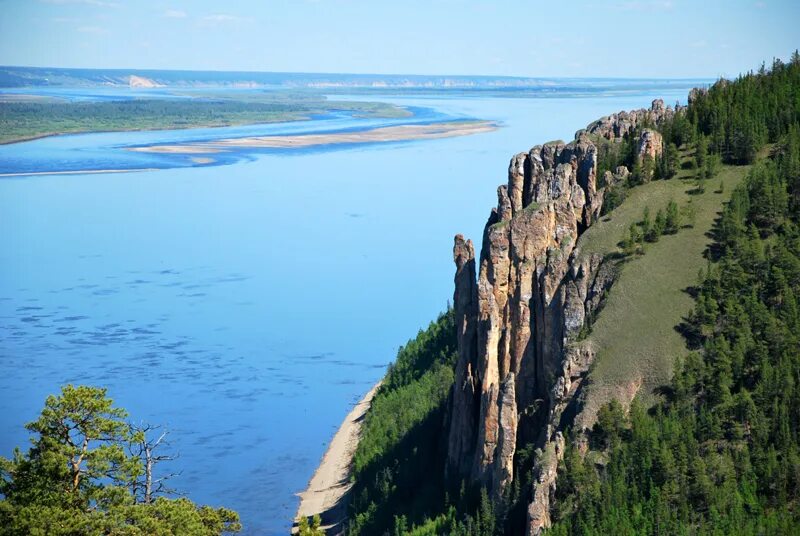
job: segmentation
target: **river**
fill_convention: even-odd
[[[297,503],[294,493],[303,490],[333,433],[350,408],[380,377],[400,346],[446,307],[452,295],[452,237],[460,232],[478,241],[512,154],[553,139],[571,140],[574,132],[596,118],[615,111],[648,106],[657,96],[669,103],[685,99],[688,87],[663,91],[641,89],[565,97],[519,98],[441,94],[383,95],[377,98],[412,108],[418,121],[473,118],[497,121],[502,126],[493,132],[445,139],[238,153],[208,165],[194,164],[184,156],[138,154],[123,149],[131,145],[271,133],[316,132],[409,122],[329,115],[298,123],[201,130],[90,134],[53,137],[0,147],[0,173],[90,169],[164,168],[131,173],[5,177],[0,184],[0,455],[10,456],[15,445],[28,445],[24,424],[37,416],[45,398],[66,382],[106,386],[111,397],[135,419],[161,424],[170,430],[170,449],[181,456],[167,468],[182,473],[170,483],[199,503],[231,507],[241,513],[246,534],[287,534]]]

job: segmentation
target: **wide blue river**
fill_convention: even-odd
[[[458,231],[478,240],[512,154],[551,139],[568,139],[591,120],[614,111],[648,106],[654,97],[684,100],[688,88],[663,91],[602,92],[578,98],[502,98],[435,95],[380,97],[414,109],[418,121],[460,118],[497,120],[503,126],[491,133],[438,140],[238,153],[218,165],[196,165],[186,158],[124,152],[125,145],[267,133],[327,131],[405,122],[328,116],[301,123],[222,129],[61,136],[0,147],[0,174],[71,169],[166,168],[147,172],[9,177],[0,179],[0,455],[10,456],[15,445],[28,445],[24,424],[36,417],[46,396],[67,383],[102,385],[133,418],[163,425],[171,430],[171,449],[181,455],[168,469],[182,472],[171,484],[199,503],[228,506],[240,512],[248,534],[287,534],[298,502],[294,494],[304,488],[337,427],[350,408],[384,373],[398,347],[445,308],[452,295],[452,237]]]

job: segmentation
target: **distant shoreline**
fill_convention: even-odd
[[[52,132],[50,133],[45,133],[19,137],[6,140],[0,140],[0,145],[9,145],[17,143],[21,143],[54,136],[69,134],[69,133]],[[82,132],[76,132],[73,134],[78,134]]]
[[[371,405],[374,396],[382,384],[382,379],[372,387],[347,415],[336,432],[304,492],[296,494],[301,499],[293,523],[302,516],[310,517],[318,513],[322,518],[323,527],[335,533],[341,532],[339,525],[345,520],[347,503],[346,498],[352,486],[350,479],[353,457],[357,448],[364,418]],[[292,533],[296,533],[293,525]]]

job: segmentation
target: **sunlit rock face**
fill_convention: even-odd
[[[677,110],[665,105],[662,99],[657,99],[651,102],[651,108],[628,111],[624,111],[609,115],[590,123],[584,130],[589,134],[613,141],[620,139],[631,133],[638,127],[646,128],[659,126],[664,121],[672,118]]]
[[[472,244],[459,235],[455,239],[454,256],[457,268],[454,302],[459,335],[459,359],[456,370],[456,381],[451,398],[448,443],[449,469],[480,481],[499,494],[513,479],[513,458],[518,437],[519,415],[539,400],[549,400],[554,380],[563,376],[564,342],[582,328],[586,314],[585,306],[594,266],[575,264],[573,256],[579,233],[597,218],[603,200],[596,190],[596,148],[586,135],[568,144],[554,143],[538,146],[511,159],[508,172],[508,183],[498,188],[498,203],[491,213],[485,229],[481,254],[476,268]]]
[[[579,132],[571,143],[554,142],[533,147],[530,151],[515,155],[509,162],[507,183],[497,189],[498,200],[485,226],[480,254],[476,259],[473,243],[458,234],[453,249],[456,266],[454,303],[459,354],[447,415],[447,473],[449,478],[466,479],[484,486],[497,499],[515,479],[514,456],[518,445],[533,443],[537,448],[528,525],[530,534],[538,534],[549,525],[550,498],[555,490],[557,464],[563,453],[563,412],[578,391],[596,352],[578,337],[616,277],[614,267],[598,255],[582,255],[577,248],[579,235],[599,218],[605,190],[597,185],[597,148],[593,139],[618,140],[642,125],[656,125],[675,112],[656,99],[649,110],[623,112],[600,119]],[[645,127],[637,141],[640,154],[655,158],[662,150],[661,134]],[[603,177],[606,186],[624,180],[630,170],[621,167]]]

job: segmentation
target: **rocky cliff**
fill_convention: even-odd
[[[460,235],[455,237],[454,256],[456,267],[454,305],[458,335],[459,356],[448,411],[447,470],[450,477],[466,478],[485,486],[495,498],[501,497],[515,477],[514,457],[518,447],[532,443],[537,447],[531,503],[528,515],[529,534],[537,534],[549,524],[550,499],[555,488],[556,469],[564,448],[563,430],[575,412],[564,412],[575,397],[596,353],[578,337],[614,280],[615,266],[596,255],[582,255],[578,246],[580,234],[599,217],[605,191],[597,184],[597,148],[593,139],[618,140],[641,125],[655,126],[675,112],[657,99],[649,110],[616,113],[593,123],[577,133],[573,142],[539,145],[510,159],[507,182],[497,189],[498,201],[486,224],[478,260],[471,242]],[[640,129],[639,154],[654,157],[662,150],[660,133],[652,129]],[[622,168],[606,179],[607,184],[624,177],[628,170]]]
[[[606,116],[591,123],[583,130],[588,133],[609,140],[617,140],[632,132],[638,127],[653,127],[672,117],[681,107],[675,109],[665,105],[662,99],[656,99],[652,103],[650,108],[631,111],[623,111]],[[576,138],[580,136],[581,130],[576,134]]]

